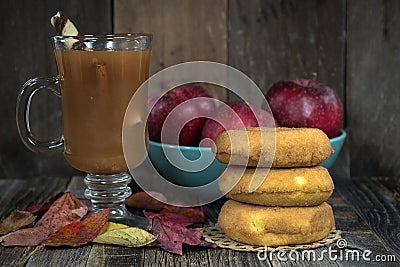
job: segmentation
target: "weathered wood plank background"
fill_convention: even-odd
[[[52,1],[6,0],[0,2],[0,14],[2,22],[0,33],[3,39],[0,43],[0,77],[1,81],[0,98],[2,102],[0,106],[0,177],[17,178],[54,175],[67,177],[77,173],[67,163],[60,152],[34,154],[24,147],[18,137],[15,122],[15,103],[19,87],[30,77],[55,75],[55,69],[49,37],[54,35],[48,20],[57,10],[64,10],[84,33],[146,31],[154,34],[153,55],[151,69],[152,73],[176,63],[193,60],[209,60],[230,64],[248,75],[265,91],[273,83],[281,79],[307,76],[315,70],[319,73],[318,80],[333,87],[345,103],[346,111],[346,124],[349,134],[351,173],[356,176],[381,175],[398,175],[400,171],[400,106],[400,91],[396,88],[400,81],[397,71],[400,67],[400,3],[395,0],[343,0],[333,1],[307,0],[303,1],[287,0],[265,0],[243,1],[236,0],[196,1],[173,0],[125,1],[121,0],[85,1]],[[55,137],[61,133],[59,101],[52,96],[40,95],[34,99],[32,119],[35,133],[45,138]]]
[[[384,0],[378,1],[372,0],[362,1],[348,1],[347,63],[347,114],[351,137],[351,147],[352,169],[355,174],[380,175],[398,175],[400,171],[400,91],[398,87],[400,83],[400,75],[396,72],[400,67],[400,15],[400,2],[395,0]]]
[[[56,74],[55,62],[53,55],[50,38],[55,33],[48,19],[59,10],[64,10],[75,21],[77,26],[89,33],[104,33],[112,31],[111,1],[99,1],[95,0],[83,1],[56,1],[52,0],[40,1],[23,0],[19,1],[6,0],[0,3],[0,16],[2,25],[0,33],[3,38],[0,42],[0,80],[2,81],[0,91],[0,118],[1,122],[0,133],[0,177],[9,178],[59,175],[66,177],[78,172],[69,166],[60,151],[38,154],[33,153],[24,147],[18,135],[15,120],[15,106],[19,89],[27,79],[40,76],[51,76]],[[31,116],[33,133],[45,140],[57,137],[61,134],[61,112],[59,99],[49,94],[39,94],[33,101],[32,112]]]
[[[280,80],[298,77],[309,77],[312,72],[317,72],[319,80],[335,88],[340,97],[344,99],[344,81],[345,60],[344,56],[345,50],[345,1],[317,1],[313,0],[299,1],[290,0],[274,1],[265,1],[261,0],[249,1],[231,0],[229,4],[229,64],[245,73],[257,83],[261,90],[266,91],[274,83]]]

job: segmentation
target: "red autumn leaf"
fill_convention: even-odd
[[[152,226],[152,222],[154,218],[157,218],[161,220],[163,224],[167,225],[171,225],[175,224],[184,227],[194,224],[193,220],[190,218],[185,217],[179,214],[171,213],[162,214],[150,212],[145,212],[145,215],[148,220],[150,224],[150,226]]]
[[[125,204],[129,206],[130,207],[142,210],[159,211],[163,209],[167,204],[163,203],[164,202],[159,201],[143,191],[142,191],[131,195],[131,196],[125,199]],[[155,196],[159,199],[164,200],[162,201],[166,202],[166,200],[165,196],[160,193],[156,192],[149,192],[150,194]]]
[[[83,216],[79,216],[83,213],[79,214],[72,212],[72,211],[80,208],[85,207],[84,210],[88,211],[90,208],[83,204],[82,202],[69,192],[66,192],[63,196],[56,200],[50,208],[36,224],[35,226],[42,226],[54,229],[53,233],[57,231],[66,225],[79,220]]]
[[[43,203],[36,205],[31,206],[25,209],[24,211],[26,211],[30,212],[34,214],[47,211],[54,202],[64,194],[60,192],[60,193],[57,194],[46,199]]]
[[[50,235],[65,226],[73,222],[78,221],[81,219],[83,213],[87,213],[90,208],[86,206],[74,196],[69,191],[55,201],[41,219],[37,222],[33,228],[22,229],[10,233],[2,237],[2,246],[34,246],[39,244]]]
[[[107,222],[110,213],[110,209],[105,209],[96,213],[89,216],[89,217],[82,221],[72,223],[64,227],[49,237],[42,243],[48,246],[70,246],[74,247],[86,244],[94,239]]]
[[[1,236],[2,243],[0,243],[4,246],[34,246],[38,245],[51,234],[49,229],[42,226],[39,227],[37,227],[22,229],[12,232],[2,237]]]
[[[150,211],[160,211],[160,213],[173,213],[180,214],[186,217],[193,218],[193,223],[205,223],[205,217],[203,211],[201,207],[189,207],[191,208],[173,206],[159,201],[151,196],[152,195],[157,196],[158,199],[162,199],[165,203],[167,200],[163,194],[156,192],[150,192],[149,191],[150,195],[143,191],[134,194],[129,197],[125,200],[125,204],[133,208]]]
[[[154,234],[159,236],[156,242],[157,245],[166,250],[172,253],[178,254],[182,254],[182,244],[186,244],[190,245],[216,247],[202,239],[203,228],[187,228],[187,226],[197,223],[205,223],[205,217],[201,207],[179,207],[166,204],[155,199],[145,192],[139,192],[134,194],[126,200],[126,204],[131,207],[144,210],[159,211],[159,213],[156,213],[144,211]],[[166,200],[162,194],[155,192],[151,192],[151,195],[157,194],[158,199]]]
[[[74,214],[75,214],[80,218],[84,217],[90,209],[89,207],[85,206],[75,209],[71,210],[71,213]]]
[[[31,213],[26,211],[15,210],[10,213],[10,215],[0,222],[0,234],[6,234],[17,230],[21,228],[26,227],[35,222],[36,216]]]
[[[164,214],[160,214],[148,212],[144,212],[152,228],[153,234],[158,235],[158,238],[155,244],[169,252],[182,255],[182,245],[185,244],[197,246],[203,246],[216,247],[202,239],[203,228],[187,228],[186,226],[193,224],[193,219],[185,217],[181,215],[172,213]]]
[[[179,214],[183,216],[191,219],[193,223],[203,223],[205,222],[205,218],[203,210],[201,207],[178,207],[170,205],[168,205],[161,210],[160,213],[172,213]]]

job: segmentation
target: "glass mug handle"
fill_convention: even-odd
[[[22,87],[17,99],[16,112],[16,121],[19,134],[23,142],[28,148],[34,152],[42,152],[51,149],[57,148],[63,146],[64,142],[62,137],[49,141],[42,141],[40,140],[32,134],[29,120],[30,116],[30,108],[32,99],[34,95],[38,92],[42,90],[47,90],[52,93],[58,97],[61,97],[61,93],[59,84],[60,80],[58,77],[52,77],[48,78],[34,78],[27,81]]]

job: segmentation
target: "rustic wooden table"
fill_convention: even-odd
[[[186,246],[182,256],[170,254],[156,247],[134,248],[128,248],[115,246],[92,244],[76,248],[47,248],[42,249],[32,256],[28,256],[34,247],[0,247],[0,266],[176,266],[310,266],[400,266],[400,177],[363,177],[353,179],[341,177],[333,174],[336,188],[334,193],[328,202],[333,206],[336,223],[336,228],[342,230],[342,238],[346,240],[347,245],[343,251],[359,251],[360,259],[349,255],[346,261],[345,257],[333,261],[326,253],[322,260],[310,261],[301,260],[294,262],[287,257],[283,258],[276,253],[272,256],[272,260],[260,260],[255,252],[239,252],[220,248],[216,249]],[[0,216],[4,217],[15,207],[23,208],[42,201],[48,197],[60,191],[70,191],[82,198],[83,177],[74,177],[70,179],[49,177],[42,177],[37,179],[27,180],[0,180]],[[203,207],[209,224],[215,224],[219,210],[224,200],[220,200]],[[366,249],[372,252],[367,255],[371,261],[365,261],[361,256]],[[321,255],[328,247],[316,248],[316,255]]]

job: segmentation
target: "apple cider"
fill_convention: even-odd
[[[122,146],[122,129],[124,116],[128,105],[131,98],[140,85],[148,78],[150,50],[85,51],[68,49],[70,50],[56,50],[55,54],[59,76],[61,77],[62,110],[63,122],[64,153],[69,163],[74,167],[79,170],[95,174],[115,174],[127,171]],[[147,98],[142,101],[148,102]]]

